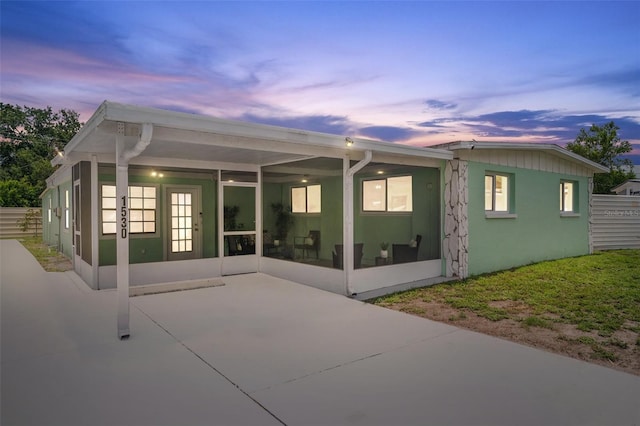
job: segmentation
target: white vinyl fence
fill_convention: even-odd
[[[18,221],[25,218],[25,215],[30,208],[10,207],[0,207],[0,238],[18,238],[28,236],[34,236],[36,233],[36,227],[32,225],[25,231],[23,231],[18,223]],[[40,208],[31,208],[32,209],[38,212],[37,231],[37,235],[42,235],[42,226],[40,212]]]
[[[591,224],[591,236],[594,250],[600,250],[634,248],[640,249],[640,196],[606,195],[594,194],[592,199]]]

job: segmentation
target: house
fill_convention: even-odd
[[[631,195],[640,196],[640,179],[629,179],[621,184],[611,189],[611,191],[616,193],[618,195]]]
[[[52,163],[61,167],[47,180],[48,188],[43,195],[44,239],[71,257],[76,273],[93,289],[118,288],[120,337],[128,335],[128,286],[203,279],[258,271],[341,294],[359,295],[496,270],[542,260],[589,253],[589,202],[592,175],[607,169],[554,145],[457,143],[424,148],[234,121],[108,102],[104,102]],[[387,258],[381,256],[380,245],[388,242],[391,252]]]

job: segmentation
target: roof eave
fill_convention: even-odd
[[[347,151],[371,151],[389,154],[406,155],[438,159],[449,160],[453,158],[453,154],[445,149],[416,147],[359,138],[351,138],[354,142],[353,146],[347,147],[343,136],[276,126],[223,119],[207,116],[170,111],[146,107],[135,106],[105,101],[88,122],[93,126],[82,135],[86,135],[104,120],[132,123],[143,123],[148,122],[156,125],[179,129],[212,133],[218,133],[242,137],[283,141],[304,145],[312,145],[343,149]],[[79,135],[78,142],[84,137]]]
[[[572,152],[557,145],[553,144],[529,143],[514,143],[492,142],[461,141],[436,146],[441,147],[446,146],[446,149],[454,150],[469,149],[497,149],[520,150],[551,151],[561,156],[583,164],[591,169],[596,173],[608,173],[609,169],[604,166]]]

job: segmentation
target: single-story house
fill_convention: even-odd
[[[108,102],[104,102],[52,163],[61,167],[47,180],[48,187],[43,196],[44,239],[72,258],[76,273],[93,289],[118,288],[120,337],[128,335],[128,286],[203,279],[257,271],[349,296],[429,282],[487,272],[543,260],[590,253],[589,204],[593,174],[607,169],[555,145],[461,142],[425,148],[215,118]]]
[[[633,195],[640,196],[640,179],[634,179],[629,179],[616,187],[612,188],[611,192],[615,192],[617,196],[618,195]]]

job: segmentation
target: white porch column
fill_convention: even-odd
[[[118,123],[116,139],[116,191],[118,226],[117,224],[116,235],[117,240],[116,245],[117,259],[116,257],[117,272],[116,276],[117,282],[117,297],[118,313],[117,320],[118,336],[121,340],[128,338],[130,334],[129,325],[129,242],[128,221],[129,217],[128,206],[128,162],[124,155],[125,151],[124,138],[124,123]]]
[[[593,241],[593,215],[592,217],[593,209],[593,195],[594,181],[593,176],[588,178],[588,189],[587,187],[588,194],[588,236],[589,254],[594,254]]]
[[[350,280],[353,269],[353,175],[349,175],[350,159],[347,155],[343,160],[343,177],[344,181],[343,204],[343,268],[345,283],[345,292],[347,296],[352,296],[351,284]]]
[[[118,305],[118,317],[117,322],[119,339],[127,339],[130,335],[129,324],[129,230],[128,177],[128,164],[131,159],[141,154],[150,143],[153,132],[153,125],[147,122],[142,125],[138,142],[128,151],[125,146],[125,123],[119,122],[117,126],[116,141],[116,202],[118,223],[116,227],[116,249],[117,253],[116,262],[117,295]]]
[[[353,185],[354,175],[369,163],[372,158],[372,151],[365,151],[365,157],[351,168],[350,165],[350,159],[348,156],[344,158],[343,163],[344,188],[343,201],[344,210],[343,231],[343,241],[344,245],[343,252],[343,266],[344,270],[346,295],[351,296],[355,294],[351,287],[351,279],[354,269],[354,227],[353,223],[354,219],[354,194]]]
[[[92,248],[91,257],[92,279],[91,285],[93,289],[99,289],[98,275],[99,265],[99,223],[98,219],[99,215],[99,199],[98,164],[96,155],[92,155],[91,158],[91,244]]]

